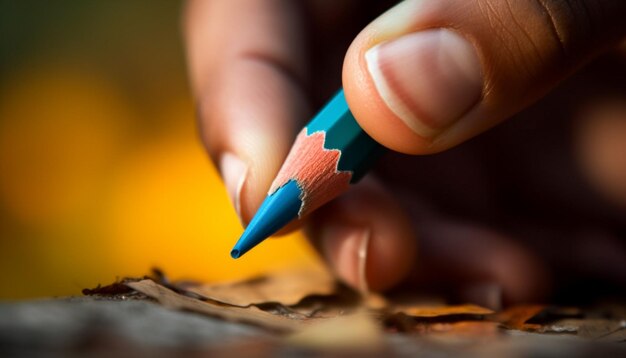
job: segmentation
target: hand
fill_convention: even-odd
[[[213,160],[217,163],[241,221],[248,222],[260,205],[298,130],[340,85],[341,72],[347,100],[360,125],[376,140],[394,150],[412,154],[429,154],[444,151],[460,144],[529,106],[587,63],[612,50],[613,54],[576,75],[541,102],[521,113],[514,121],[447,152],[425,157],[390,154],[381,160],[377,171],[340,198],[317,211],[307,224],[306,231],[340,278],[357,288],[386,289],[404,281],[414,287],[440,288],[475,302],[494,305],[494,292],[506,302],[539,300],[554,288],[582,277],[600,278],[626,287],[626,249],[618,237],[626,232],[626,169],[624,163],[626,130],[626,59],[616,52],[618,41],[626,35],[626,2],[619,0],[526,0],[522,1],[438,0],[411,0],[402,2],[381,15],[357,35],[347,52],[342,73],[341,59],[357,31],[385,8],[381,1],[308,2],[243,0],[239,1],[191,1],[186,8],[186,36],[192,88],[198,103],[202,137]]]

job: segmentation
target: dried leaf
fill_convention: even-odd
[[[83,291],[87,294],[127,293],[129,288],[153,298],[167,307],[193,311],[229,320],[244,322],[279,331],[298,331],[306,327],[305,331],[289,339],[292,344],[322,348],[326,346],[348,346],[368,341],[367,336],[376,343],[380,333],[372,317],[383,322],[389,331],[409,332],[447,337],[460,336],[481,337],[495,335],[500,327],[543,333],[561,333],[577,334],[582,337],[615,341],[623,341],[626,334],[626,321],[604,314],[585,318],[585,313],[578,308],[535,305],[516,306],[495,314],[492,310],[472,304],[447,306],[427,301],[417,296],[404,296],[401,305],[380,296],[361,297],[354,291],[337,284],[333,277],[325,270],[311,268],[278,273],[239,282],[216,284],[180,283],[170,283],[162,273],[154,275],[162,282],[157,283],[150,279],[137,282],[125,282]],[[363,317],[354,313],[363,310],[368,310],[367,323],[363,323]]]
[[[87,295],[91,296],[95,295],[106,296],[119,296],[131,294],[134,291],[125,284],[129,282],[134,282],[142,280],[142,278],[125,278],[108,285],[103,286],[99,284],[94,288],[90,289],[86,288],[81,291],[83,295]]]
[[[581,309],[576,307],[569,307],[550,306],[546,307],[530,319],[525,322],[531,324],[535,324],[544,325],[555,322],[559,320],[575,318],[583,318],[583,313]]]
[[[542,325],[536,324],[529,324],[527,322],[546,308],[542,305],[522,305],[520,306],[516,306],[490,316],[489,319],[493,321],[501,323],[505,328],[517,330],[522,330],[535,331],[540,329]]]
[[[581,319],[562,319],[548,324],[542,325],[537,331],[541,333],[555,333],[564,334],[562,333],[576,334],[583,323],[585,321]]]
[[[174,309],[180,309],[187,310],[222,318],[226,320],[244,322],[280,331],[293,331],[303,326],[305,321],[295,320],[279,315],[275,315],[261,310],[256,307],[249,307],[245,308],[226,305],[218,305],[179,294],[151,280],[143,280],[138,282],[130,282],[125,284],[133,289],[155,299],[164,306]]]
[[[380,294],[372,292],[368,292],[366,296],[364,297],[363,298],[363,304],[368,308],[376,310],[383,309],[389,306],[390,304],[384,296]]]
[[[453,330],[454,326],[450,325],[450,320],[455,320],[465,322],[472,322],[467,319],[472,319],[476,316],[482,316],[495,313],[492,310],[479,306],[471,304],[447,306],[412,306],[406,304],[393,306],[387,309],[391,314],[384,315],[382,318],[385,325],[389,330],[394,331],[420,333],[427,333],[432,332],[435,327],[445,327],[449,330]],[[439,323],[447,323],[443,326],[434,326]],[[497,323],[492,324],[497,326]]]
[[[285,307],[290,310],[292,310],[311,318],[330,318],[347,314],[351,314],[363,307],[363,300],[355,291],[347,289],[341,285],[333,295],[323,296],[308,296],[301,300],[298,304]],[[263,309],[260,304],[255,306]]]
[[[585,311],[585,316],[589,318],[600,318],[618,320],[626,320],[626,302],[609,302],[611,301],[592,307]]]
[[[381,348],[383,344],[383,336],[378,324],[369,315],[362,313],[352,315],[339,317],[319,321],[288,337],[286,341],[290,344],[303,347],[312,348],[319,350],[366,350],[370,352]]]
[[[132,289],[125,284],[116,282],[108,285],[102,286],[100,284],[96,287],[92,289],[85,288],[81,291],[85,295],[115,295],[124,294],[132,292]]]
[[[604,319],[587,319],[583,321],[578,330],[578,335],[582,337],[596,340],[601,339],[613,338],[619,341],[623,340],[626,333],[626,321],[620,321]],[[619,332],[622,331],[622,336],[619,338]]]
[[[622,321],[622,324],[620,328],[603,336],[598,338],[600,340],[608,342],[622,343],[626,342],[626,322]]]
[[[499,323],[497,322],[481,320],[465,320],[453,322],[449,322],[437,320],[432,320],[433,317],[428,317],[427,320],[418,319],[408,316],[403,313],[400,313],[384,317],[384,322],[387,329],[393,332],[397,331],[401,332],[423,334],[444,334],[470,336],[494,335],[498,333]],[[440,316],[434,318],[444,319],[450,316]]]
[[[399,306],[394,308],[395,313],[403,313],[412,317],[427,318],[458,315],[486,315],[495,313],[492,310],[479,306],[471,304],[466,304],[462,305],[442,306],[437,307],[403,306]]]
[[[335,294],[337,287],[337,283],[333,276],[323,269],[307,268],[279,272],[243,281],[218,284],[208,284],[186,287],[187,290],[212,300],[235,306],[246,307],[256,304],[262,304],[273,302],[288,306],[295,305],[307,296],[317,295],[322,296]]]
[[[497,322],[483,321],[461,321],[463,322],[441,323],[429,324],[429,331],[435,333],[442,333],[455,335],[472,336],[492,336],[499,333],[498,329],[499,325]]]
[[[393,314],[389,314],[381,316],[382,321],[387,331],[392,332],[401,332],[406,333],[422,331],[420,327],[417,326],[421,323],[415,321],[414,317],[410,317],[402,313],[397,313]]]

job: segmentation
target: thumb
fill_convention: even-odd
[[[596,55],[616,44],[626,33],[626,0],[406,0],[377,18],[357,36],[346,55],[343,72],[343,81],[347,100],[356,118],[366,132],[382,144],[397,151],[414,154],[427,154],[447,149],[484,131],[538,99],[565,77]]]

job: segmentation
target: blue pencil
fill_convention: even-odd
[[[362,178],[383,148],[369,136],[357,123],[349,109],[342,89],[341,89],[302,130],[296,139],[266,198],[238,241],[230,253],[233,258],[238,258],[296,218],[301,218],[344,192],[349,186]]]

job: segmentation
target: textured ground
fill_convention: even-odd
[[[194,313],[169,310],[144,297],[132,298],[75,297],[0,304],[0,356],[39,355],[47,356],[122,355],[172,356],[181,354],[198,355],[295,356],[320,354],[326,356],[344,355],[349,352],[306,348],[287,343],[282,335],[247,325],[228,322]],[[584,339],[568,334],[540,334],[512,331],[497,338],[481,339],[462,337],[426,337],[396,333],[385,333],[383,345],[378,349],[357,352],[363,355],[375,356],[383,354],[387,356],[426,356],[437,357],[463,354],[467,356],[566,356],[571,357],[594,356],[626,356],[626,342],[607,342]]]

